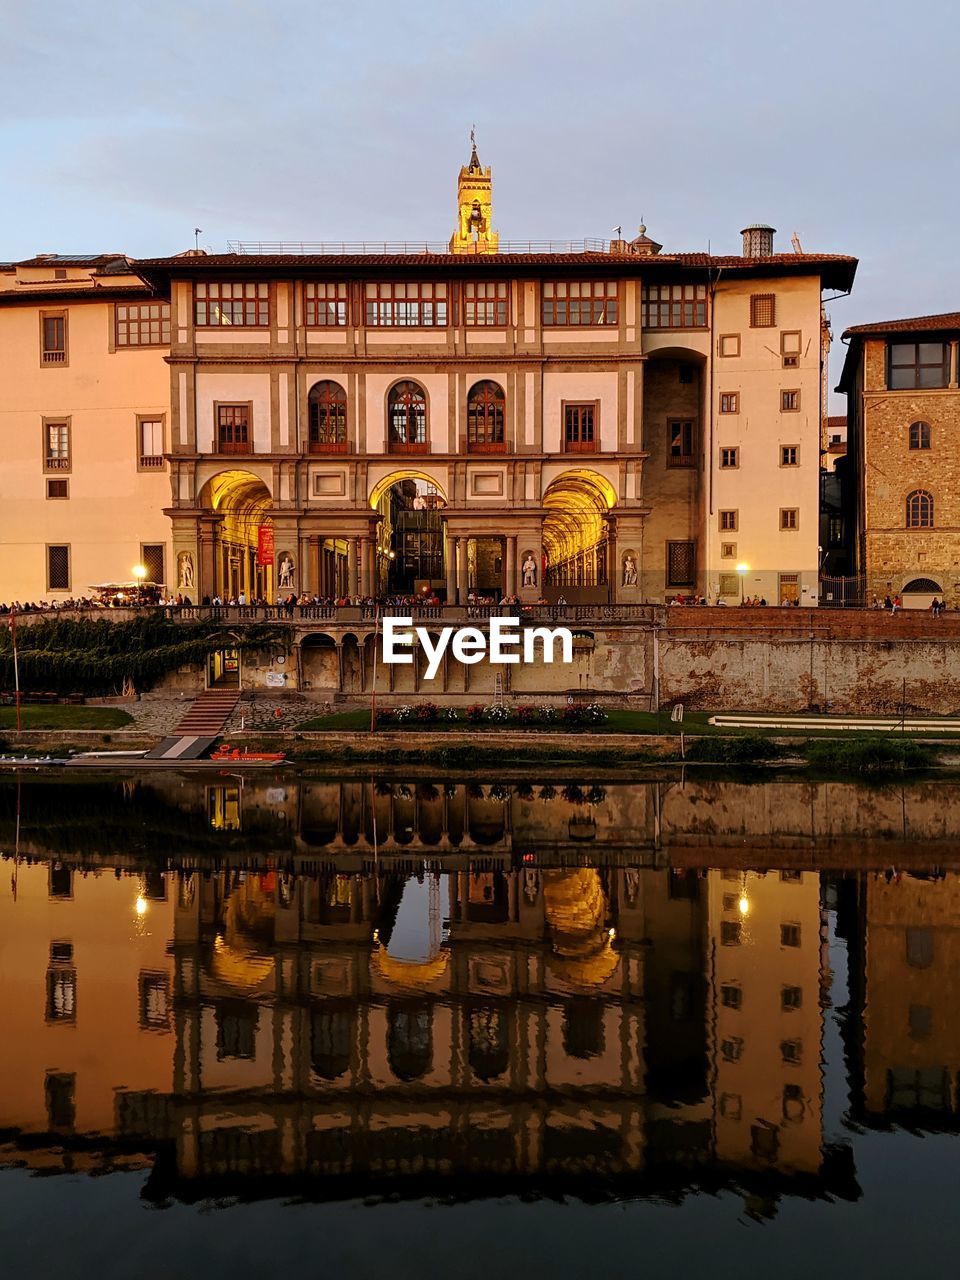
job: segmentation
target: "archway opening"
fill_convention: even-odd
[[[263,600],[273,603],[274,594],[273,555],[268,563],[261,563],[263,547],[272,545],[269,536],[261,536],[261,529],[270,529],[271,495],[265,483],[254,474],[239,469],[220,472],[204,485],[200,497],[200,505],[217,516],[213,531],[212,564],[204,563],[202,589],[208,595],[217,595],[226,600]]]
[[[378,529],[375,575],[375,587],[378,595],[394,595],[443,596],[446,588],[446,570],[443,510],[446,506],[446,499],[438,483],[427,474],[417,471],[395,472],[378,483],[371,494],[371,504],[381,517]]]
[[[567,471],[550,484],[544,495],[543,545],[546,563],[544,577],[545,587],[575,603],[578,598],[588,599],[607,591],[610,580],[607,515],[616,503],[616,493],[611,483],[598,473],[585,469]]]

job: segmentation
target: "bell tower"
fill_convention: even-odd
[[[499,235],[492,230],[492,181],[490,167],[482,168],[478,158],[475,140],[475,130],[471,129],[470,137],[472,148],[469,164],[461,168],[458,180],[458,227],[450,241],[450,253],[498,253]]]

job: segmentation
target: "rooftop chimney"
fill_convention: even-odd
[[[773,252],[773,240],[775,232],[774,228],[765,224],[752,224],[741,230],[743,241],[743,257],[760,258],[772,256]]]

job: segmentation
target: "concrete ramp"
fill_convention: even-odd
[[[142,758],[148,760],[198,760],[217,742],[215,736],[185,734],[166,738],[156,747],[146,753]]]

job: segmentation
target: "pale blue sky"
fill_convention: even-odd
[[[481,160],[495,169],[495,224],[507,239],[606,237],[617,223],[632,231],[641,217],[666,250],[738,251],[740,226],[757,220],[774,224],[783,250],[796,230],[806,250],[851,252],[862,260],[854,295],[830,306],[836,334],[853,322],[960,308],[955,255],[960,96],[957,85],[957,9],[947,0],[797,0],[793,3],[701,0],[525,0],[467,3],[300,0],[69,0],[57,7],[0,0],[5,49],[0,86],[0,135],[5,179],[0,211],[0,260],[47,252],[123,251],[144,257],[189,248],[198,225],[203,246],[222,251],[228,239],[445,239],[453,228],[455,171],[469,154],[468,127],[476,122]]]

